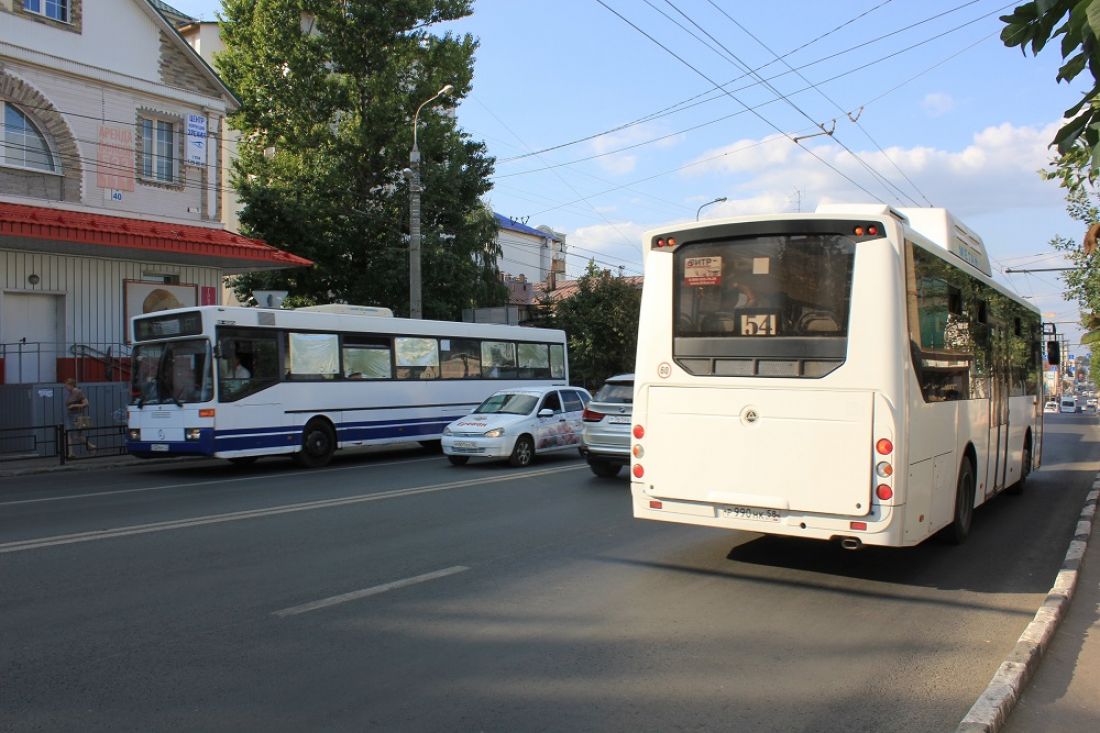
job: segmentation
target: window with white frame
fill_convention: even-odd
[[[23,9],[28,12],[38,14],[50,19],[66,23],[70,22],[70,0],[23,0]]]
[[[11,103],[0,101],[0,110],[3,122],[3,133],[0,137],[0,159],[5,165],[57,173],[58,167],[45,136],[25,113]]]
[[[178,145],[179,140],[178,123],[174,120],[154,117],[140,116],[138,123],[138,132],[140,143],[139,176],[146,180],[167,183],[177,183],[179,166]]]

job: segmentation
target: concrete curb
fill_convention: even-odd
[[[1000,666],[987,687],[958,726],[956,733],[995,733],[1002,728],[1028,682],[1034,673],[1049,642],[1065,614],[1076,587],[1080,570],[1091,534],[1100,492],[1100,477],[1097,477],[1086,499],[1074,535],[1054,584],[1034,618],[1019,638],[1011,654]]]
[[[79,460],[63,464],[41,465],[30,467],[6,469],[0,466],[0,478],[9,478],[59,472],[82,472],[139,466],[161,465],[169,463],[198,460],[205,456],[187,456],[153,459],[137,459],[130,456],[120,456],[116,459],[89,459],[97,462],[91,463],[85,460]]]

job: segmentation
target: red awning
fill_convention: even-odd
[[[248,238],[224,229],[153,221],[67,210],[0,202],[0,247],[14,247],[67,254],[110,256],[133,256],[139,252],[143,259],[218,267],[225,270],[242,271],[312,266],[311,261],[279,249],[260,240]]]

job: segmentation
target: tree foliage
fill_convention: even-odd
[[[417,107],[447,84],[454,85],[453,99],[470,92],[476,43],[472,37],[432,32],[436,25],[470,15],[470,0],[224,0],[220,23],[227,50],[216,59],[219,70],[243,104],[230,123],[243,133],[233,180],[244,204],[240,222],[248,233],[315,262],[317,267],[241,277],[236,288],[242,296],[256,288],[289,290],[291,294],[321,303],[337,301],[386,306],[399,313],[408,313],[408,186],[403,174],[412,144],[412,120]],[[506,297],[496,266],[499,255],[494,218],[481,202],[494,166],[484,146],[459,129],[453,117],[438,111],[443,99],[420,112],[417,141],[422,157],[422,286],[424,315],[431,318],[458,319],[462,307],[501,305]]]
[[[1063,273],[1066,300],[1076,302],[1082,314],[1082,324],[1088,331],[1081,340],[1090,347],[1092,356],[1092,374],[1100,374],[1100,349],[1095,345],[1100,339],[1100,263],[1093,249],[1083,247],[1078,240],[1059,235],[1049,240],[1052,247],[1063,254],[1074,268]],[[1045,179],[1057,181],[1065,191],[1067,213],[1094,237],[1100,223],[1100,192],[1097,188],[1090,152],[1078,147],[1052,160],[1052,168],[1040,172]]]
[[[1026,55],[1029,46],[1033,55],[1037,55],[1047,43],[1061,36],[1061,54],[1064,62],[1057,76],[1057,81],[1071,81],[1087,68],[1093,77],[1093,84],[1078,103],[1063,113],[1068,120],[1060,129],[1052,142],[1064,156],[1075,146],[1082,146],[1089,151],[1092,172],[1100,163],[1100,43],[1100,0],[1033,0],[1015,8],[1011,15],[1002,16],[1001,20],[1006,24],[1001,33],[1001,40],[1008,47],[1019,46]]]
[[[578,279],[576,294],[557,303],[553,311],[552,325],[567,332],[571,382],[594,388],[615,374],[634,372],[641,293],[639,289],[621,277],[600,269],[591,260],[584,274]]]

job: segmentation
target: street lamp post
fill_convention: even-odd
[[[413,141],[409,159],[410,167],[404,172],[409,181],[410,193],[410,233],[409,256],[410,318],[418,319],[422,318],[421,279],[421,266],[420,197],[421,191],[419,166],[420,154],[417,144],[417,127],[419,114],[424,107],[438,98],[453,91],[453,85],[447,84],[434,95],[419,106],[414,114],[413,125]]]
[[[696,221],[699,221],[699,217],[702,209],[709,205],[721,202],[725,202],[727,199],[727,197],[719,197],[700,206],[697,211]]]

